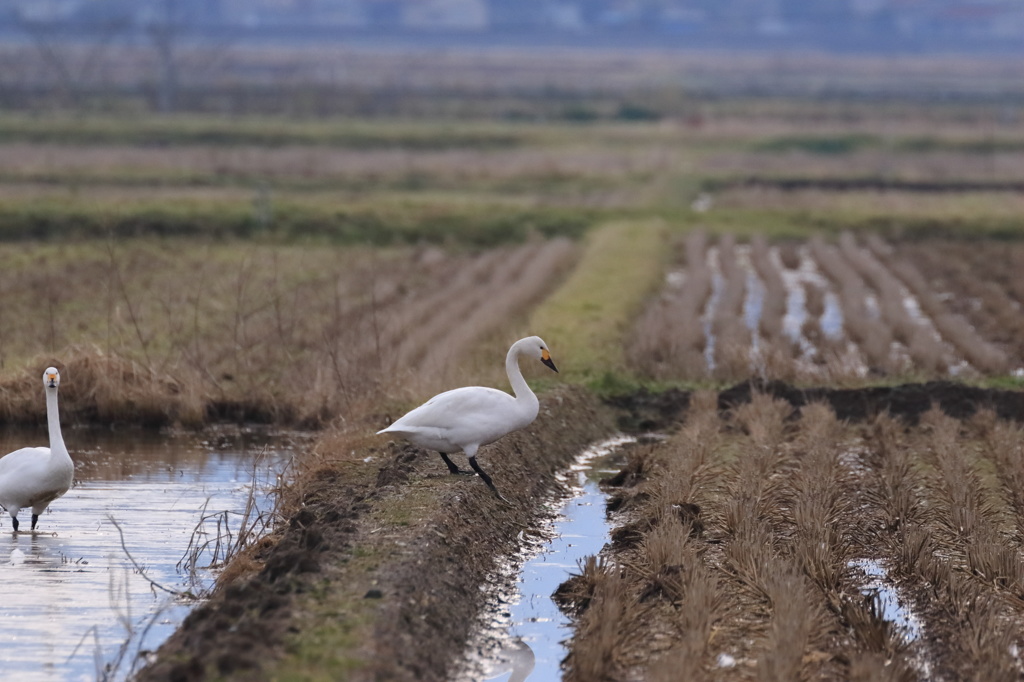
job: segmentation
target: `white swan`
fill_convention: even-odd
[[[475,459],[480,446],[492,443],[508,433],[526,427],[537,417],[540,403],[523,377],[518,362],[520,355],[534,357],[557,372],[546,344],[536,335],[516,341],[510,348],[506,357],[506,372],[516,397],[495,389],[477,386],[460,388],[438,394],[377,433],[389,433],[398,435],[423,448],[438,451],[452,474],[473,474],[457,467],[447,455],[461,451],[465,453],[472,468],[488,486],[501,498],[490,477],[481,468]]]
[[[14,531],[18,531],[19,523],[17,517],[20,508],[32,507],[31,530],[35,530],[39,515],[45,510],[48,504],[65,493],[71,487],[74,474],[74,464],[68,453],[62,437],[58,413],[57,395],[60,378],[57,368],[48,367],[43,374],[43,382],[46,395],[50,447],[32,447],[19,449],[0,458],[0,505],[11,515]]]

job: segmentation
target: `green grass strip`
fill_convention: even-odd
[[[534,312],[530,325],[549,345],[564,378],[601,387],[614,383],[627,372],[624,354],[625,335],[645,300],[661,283],[668,250],[666,246],[667,226],[661,220],[611,222],[598,226],[588,234],[584,253],[580,262],[568,280]]]
[[[405,203],[352,205],[293,202],[223,201],[157,200],[147,202],[95,203],[35,200],[26,202],[0,201],[0,242],[136,237],[147,236],[257,239],[269,243],[289,243],[313,240],[333,244],[365,244],[383,246],[407,243],[461,244],[479,248],[519,242],[533,234],[579,238],[594,220],[590,211],[568,207],[509,208],[505,206],[440,203]]]

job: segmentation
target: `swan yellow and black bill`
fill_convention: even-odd
[[[541,362],[553,370],[553,371],[558,372],[556,367],[551,358],[549,351],[546,349],[542,349],[541,354]]]

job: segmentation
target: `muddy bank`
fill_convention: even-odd
[[[853,421],[863,421],[884,413],[899,418],[916,425],[922,415],[934,406],[949,416],[958,419],[968,419],[980,410],[991,410],[1001,419],[1024,421],[1024,392],[983,388],[945,381],[852,389],[812,388],[797,388],[782,382],[754,382],[746,381],[721,392],[719,396],[719,408],[724,411],[750,402],[753,392],[760,392],[785,401],[798,408],[811,403],[824,403],[830,406],[838,418]]]
[[[761,393],[785,401],[797,409],[812,403],[826,403],[841,420],[863,421],[884,413],[897,417],[915,425],[922,415],[934,406],[950,416],[959,419],[969,418],[981,410],[991,410],[1001,419],[1024,421],[1024,392],[983,388],[947,381],[941,381],[849,389],[821,387],[800,388],[780,381],[744,381],[718,393],[718,410],[727,411],[750,402],[754,393]],[[633,393],[609,397],[605,403],[616,409],[619,428],[627,432],[662,431],[681,420],[691,402],[691,392],[672,387],[664,392],[654,392],[644,389]]]
[[[437,455],[387,441],[351,454],[345,466],[325,467],[292,493],[299,498],[298,510],[248,561],[259,570],[222,585],[209,601],[198,607],[159,651],[154,662],[140,673],[139,680],[268,679],[286,671],[297,678],[370,680],[443,680],[462,647],[484,594],[478,589],[493,569],[494,558],[514,549],[520,532],[534,524],[538,512],[534,502],[558,484],[555,476],[586,444],[615,430],[611,410],[581,390],[565,388],[541,396],[541,414],[531,427],[483,450],[479,461],[512,504],[503,504],[475,477],[450,477]]]

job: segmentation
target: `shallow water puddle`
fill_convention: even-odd
[[[541,533],[548,540],[526,548],[522,554],[511,559],[497,582],[488,611],[492,616],[475,638],[458,680],[488,680],[494,682],[545,682],[562,680],[561,663],[567,652],[563,642],[571,636],[570,621],[550,598],[558,586],[578,570],[577,562],[590,555],[597,555],[608,540],[610,526],[605,513],[605,496],[598,487],[598,480],[618,472],[610,463],[617,462],[622,446],[637,441],[632,436],[619,436],[594,444],[581,453],[563,479],[574,493],[570,498],[553,500],[549,526]]]
[[[271,452],[259,444],[230,439],[220,443],[153,435],[84,432],[71,430],[63,434],[76,464],[75,486],[40,516],[36,534],[24,532],[30,525],[30,509],[18,514],[24,531],[14,535],[8,514],[4,513],[0,525],[0,660],[5,680],[74,680],[125,679],[139,651],[155,650],[185,616],[193,605],[151,585],[151,581],[176,592],[209,588],[213,577],[209,570],[198,570],[195,585],[178,567],[203,516],[226,511],[229,527],[235,533],[256,473],[255,504],[266,513],[273,506],[268,489],[290,454],[290,445],[282,440]],[[0,452],[46,443],[46,433],[0,433]],[[197,536],[214,544],[218,533],[216,518],[202,524],[208,534]],[[209,565],[209,554],[197,561],[200,567]]]
[[[856,559],[849,562],[849,566],[858,568],[864,573],[866,581],[861,590],[864,595],[876,596],[881,610],[882,619],[895,624],[908,642],[919,640],[922,635],[922,627],[919,619],[911,610],[907,602],[899,593],[896,587],[892,584],[887,571],[881,563],[874,559]]]

